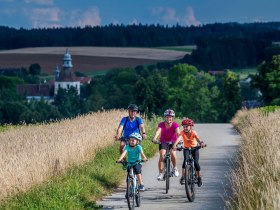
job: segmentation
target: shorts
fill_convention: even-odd
[[[141,174],[142,170],[141,172],[142,166],[140,163],[133,166],[134,173],[137,174],[135,175]],[[127,171],[129,172],[129,167]]]
[[[159,151],[163,149],[166,150],[167,146],[169,146],[170,150],[172,148],[175,142],[172,142],[172,144],[168,144],[164,142],[164,143],[159,144]]]

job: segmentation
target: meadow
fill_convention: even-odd
[[[273,108],[259,108],[261,109],[240,110],[231,121],[240,133],[242,139],[237,159],[235,163],[236,167],[231,174],[231,178],[233,193],[232,200],[229,201],[229,209],[244,209],[248,210],[263,209],[280,209],[280,164],[279,160],[280,156],[280,120],[280,109]]]

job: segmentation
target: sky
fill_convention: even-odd
[[[16,28],[23,28],[27,29],[36,28],[63,27],[68,27],[103,26],[111,24],[115,25],[120,24],[128,25],[135,24],[158,24],[166,26],[172,26],[178,24],[182,26],[188,26],[193,25],[195,26],[214,23],[236,22],[243,23],[280,21],[280,0],[0,0],[0,26],[6,26]]]

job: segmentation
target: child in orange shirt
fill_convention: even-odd
[[[176,145],[180,142],[183,141],[184,145],[184,148],[196,148],[200,143],[201,148],[205,147],[206,146],[203,141],[202,142],[194,129],[193,131],[194,121],[188,118],[182,121],[183,131],[181,131],[179,136],[173,146],[174,151],[176,149]],[[197,148],[198,149],[193,149],[191,152],[194,159],[194,165],[196,170],[196,174],[198,178],[198,186],[200,187],[202,184],[202,179],[200,170],[199,159],[199,149]],[[184,161],[182,167],[182,176],[180,180],[180,184],[184,184],[185,165],[184,164],[189,155],[190,150],[184,149]]]

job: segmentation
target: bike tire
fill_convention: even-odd
[[[130,179],[128,174],[127,179],[127,189],[126,194],[127,192],[126,196],[127,194],[126,198],[127,196],[127,202],[129,210],[134,210],[134,200],[133,187],[133,183]]]
[[[195,198],[195,191],[194,174],[194,168],[190,165],[186,165],[185,170],[185,189],[187,197],[190,202],[193,202]]]
[[[141,194],[138,188],[140,186],[137,186],[137,190],[135,196],[136,203],[136,207],[140,207],[141,203]]]
[[[170,158],[168,158],[166,159],[166,163],[165,170],[166,168],[165,173],[166,188],[166,194],[168,194],[168,192],[170,185]]]

